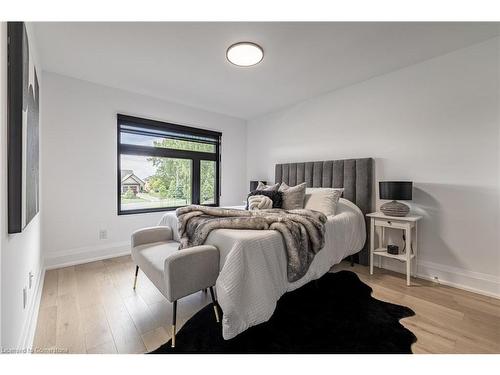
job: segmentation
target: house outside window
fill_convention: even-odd
[[[144,191],[145,182],[140,179],[139,177],[134,174],[133,170],[121,169],[121,179],[122,193],[126,193],[128,190],[132,190],[135,194],[139,193],[143,193]]]
[[[190,204],[198,204],[218,207],[220,192],[220,149],[222,133],[208,130],[128,116],[118,114],[117,119],[118,157],[118,215],[172,210]]]

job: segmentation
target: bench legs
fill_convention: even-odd
[[[135,273],[135,275],[133,287],[134,291],[136,288],[137,280],[139,268],[139,266],[136,266]]]
[[[217,323],[218,322],[220,322],[218,310],[217,306],[217,302],[215,298],[215,293],[214,295],[213,287],[209,287],[212,300],[214,310]]]
[[[175,346],[176,327],[176,319],[177,305],[177,301],[175,301],[173,302],[172,321],[172,332],[171,347],[174,348]]]
[[[176,322],[177,304],[177,300],[172,302],[172,332],[171,347],[173,348],[175,347],[176,339]],[[214,292],[213,287],[209,287],[211,296],[216,319],[217,322],[220,322],[219,313],[217,305],[217,300],[216,300]]]

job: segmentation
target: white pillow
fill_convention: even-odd
[[[268,197],[263,195],[255,195],[253,196],[249,196],[248,199],[248,209],[250,210],[254,210],[271,209],[273,205],[273,201]]]
[[[305,209],[313,210],[321,212],[327,216],[335,215],[336,211],[336,206],[344,190],[343,188],[307,188],[305,198]]]

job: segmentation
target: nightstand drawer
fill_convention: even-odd
[[[397,221],[396,221],[389,219],[375,219],[374,221],[374,225],[376,226],[380,226],[384,227],[393,228],[405,229],[407,227],[408,223]]]

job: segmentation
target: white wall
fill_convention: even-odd
[[[0,25],[0,147],[0,176],[0,229],[1,233],[0,252],[1,279],[0,283],[1,301],[1,338],[0,347],[8,350],[24,348],[32,342],[38,309],[37,301],[40,295],[43,266],[40,243],[40,221],[43,203],[40,208],[40,212],[21,233],[8,235],[7,232],[7,79],[7,25],[4,21]],[[30,271],[34,273],[33,287],[28,290],[28,299],[27,308],[23,310],[23,288],[28,286],[28,275]],[[30,42],[30,52],[37,63],[38,59],[35,41],[31,25],[27,23],[27,29]],[[38,68],[37,72],[40,86],[40,95],[43,96],[43,83],[38,63]],[[40,113],[40,130],[43,130]],[[40,149],[44,149],[41,142]]]
[[[424,277],[438,277],[444,282],[500,296],[499,181],[499,40],[496,38],[482,43],[300,103],[284,110],[249,121],[247,125],[247,179],[261,179],[274,180],[274,164],[278,162],[306,161],[364,157],[376,158],[376,181],[394,179],[413,180],[415,187],[412,208],[425,216],[421,224],[419,238],[420,249],[418,273]],[[387,267],[399,269],[399,265],[386,263]]]
[[[160,100],[51,73],[44,73],[44,97],[42,103],[45,124],[42,136],[45,147],[42,157],[44,192],[42,199],[45,209],[43,215],[43,247],[48,267],[85,260],[89,260],[129,251],[130,233],[141,227],[156,225],[162,213],[118,216],[116,204],[117,195],[116,180],[116,114],[120,113],[222,131],[222,169],[221,204],[226,205],[240,204],[246,193],[246,145],[245,121],[234,118]],[[99,229],[108,230],[108,240],[98,240]]]

